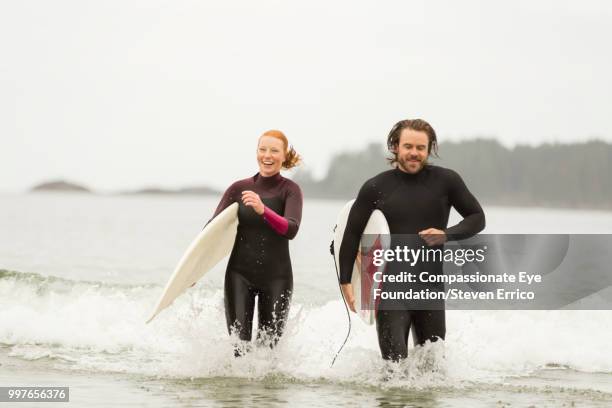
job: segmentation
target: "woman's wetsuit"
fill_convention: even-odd
[[[452,170],[427,164],[422,170],[415,174],[405,173],[398,169],[386,171],[367,181],[362,187],[350,212],[339,255],[340,278],[342,284],[351,282],[352,269],[363,231],[373,210],[378,209],[382,211],[388,222],[391,234],[415,234],[429,228],[444,230],[449,240],[465,239],[481,231],[485,224],[484,213],[476,198],[471,194],[458,174]],[[446,330],[444,305],[438,310],[387,310],[381,301],[376,317],[379,345],[384,359],[396,360],[407,357],[407,348],[408,334],[412,328],[414,344],[422,344],[428,340],[444,339]],[[456,225],[447,229],[448,218],[452,206],[465,218]],[[442,264],[430,265],[433,273],[442,273]],[[395,263],[395,267],[402,267],[401,263]]]
[[[297,233],[301,219],[302,205],[302,194],[298,184],[277,174],[268,178],[257,174],[252,177],[238,181],[231,185],[224,194],[215,212],[214,217],[234,202],[239,204],[238,216],[239,222],[235,243],[228,264],[225,277],[225,306],[228,331],[237,333],[241,340],[251,341],[255,298],[257,298],[259,329],[258,337],[264,336],[273,345],[281,335],[287,318],[293,286],[293,280],[288,241],[294,238]],[[263,215],[259,215],[250,207],[245,206],[241,199],[242,192],[247,190],[253,191],[259,195],[265,207]]]

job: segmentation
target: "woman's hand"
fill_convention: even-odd
[[[255,212],[259,215],[263,215],[264,211],[264,205],[260,198],[260,196],[252,191],[247,190],[242,192],[242,200],[245,206],[252,207]]]

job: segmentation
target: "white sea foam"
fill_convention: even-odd
[[[69,369],[131,373],[163,377],[237,377],[260,378],[275,375],[306,381],[337,381],[363,384],[422,387],[448,385],[460,386],[473,381],[497,382],[508,376],[525,374],[548,365],[562,366],[584,371],[612,372],[612,355],[607,351],[612,334],[612,313],[606,311],[447,311],[447,342],[430,344],[419,350],[411,349],[411,358],[401,365],[385,367],[379,356],[375,330],[353,317],[353,329],[349,340],[333,368],[329,366],[346,333],[347,321],[345,309],[339,299],[320,306],[293,304],[285,334],[277,348],[255,347],[244,357],[234,359],[232,341],[226,333],[222,291],[217,289],[193,288],[147,326],[144,322],[161,290],[159,286],[134,286],[81,282],[10,272],[0,276],[0,343],[7,345],[11,356],[29,360],[50,359],[58,366]]]

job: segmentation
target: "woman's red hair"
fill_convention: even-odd
[[[290,169],[299,165],[301,161],[301,157],[295,150],[292,146],[289,146],[288,140],[284,133],[279,130],[268,130],[261,135],[273,137],[282,141],[284,148],[286,157],[284,163],[283,161],[282,167],[286,169]]]

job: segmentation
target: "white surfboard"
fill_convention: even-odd
[[[233,247],[237,231],[238,221],[238,203],[233,203],[219,214],[201,231],[190,245],[180,260],[165,288],[151,316],[146,323],[148,323],[175,300],[182,293],[196,282],[205,274],[230,253]]]
[[[376,249],[388,249],[390,246],[390,232],[388,224],[383,214],[380,210],[374,210],[371,215],[363,233],[360,245],[360,251],[357,255],[354,263],[352,277],[351,281],[355,296],[355,307],[359,315],[365,323],[372,325],[375,320],[376,303],[374,297],[374,291],[379,285],[373,281],[373,274],[377,271],[384,271],[384,264],[379,267],[372,267],[371,262],[367,262],[370,267],[363,271],[361,267],[361,248],[364,247],[367,251],[365,255],[372,257],[372,252]],[[339,265],[339,258],[340,248],[350,210],[355,200],[351,200],[343,207],[338,216],[336,226],[334,232],[334,255],[336,259],[336,264]]]

